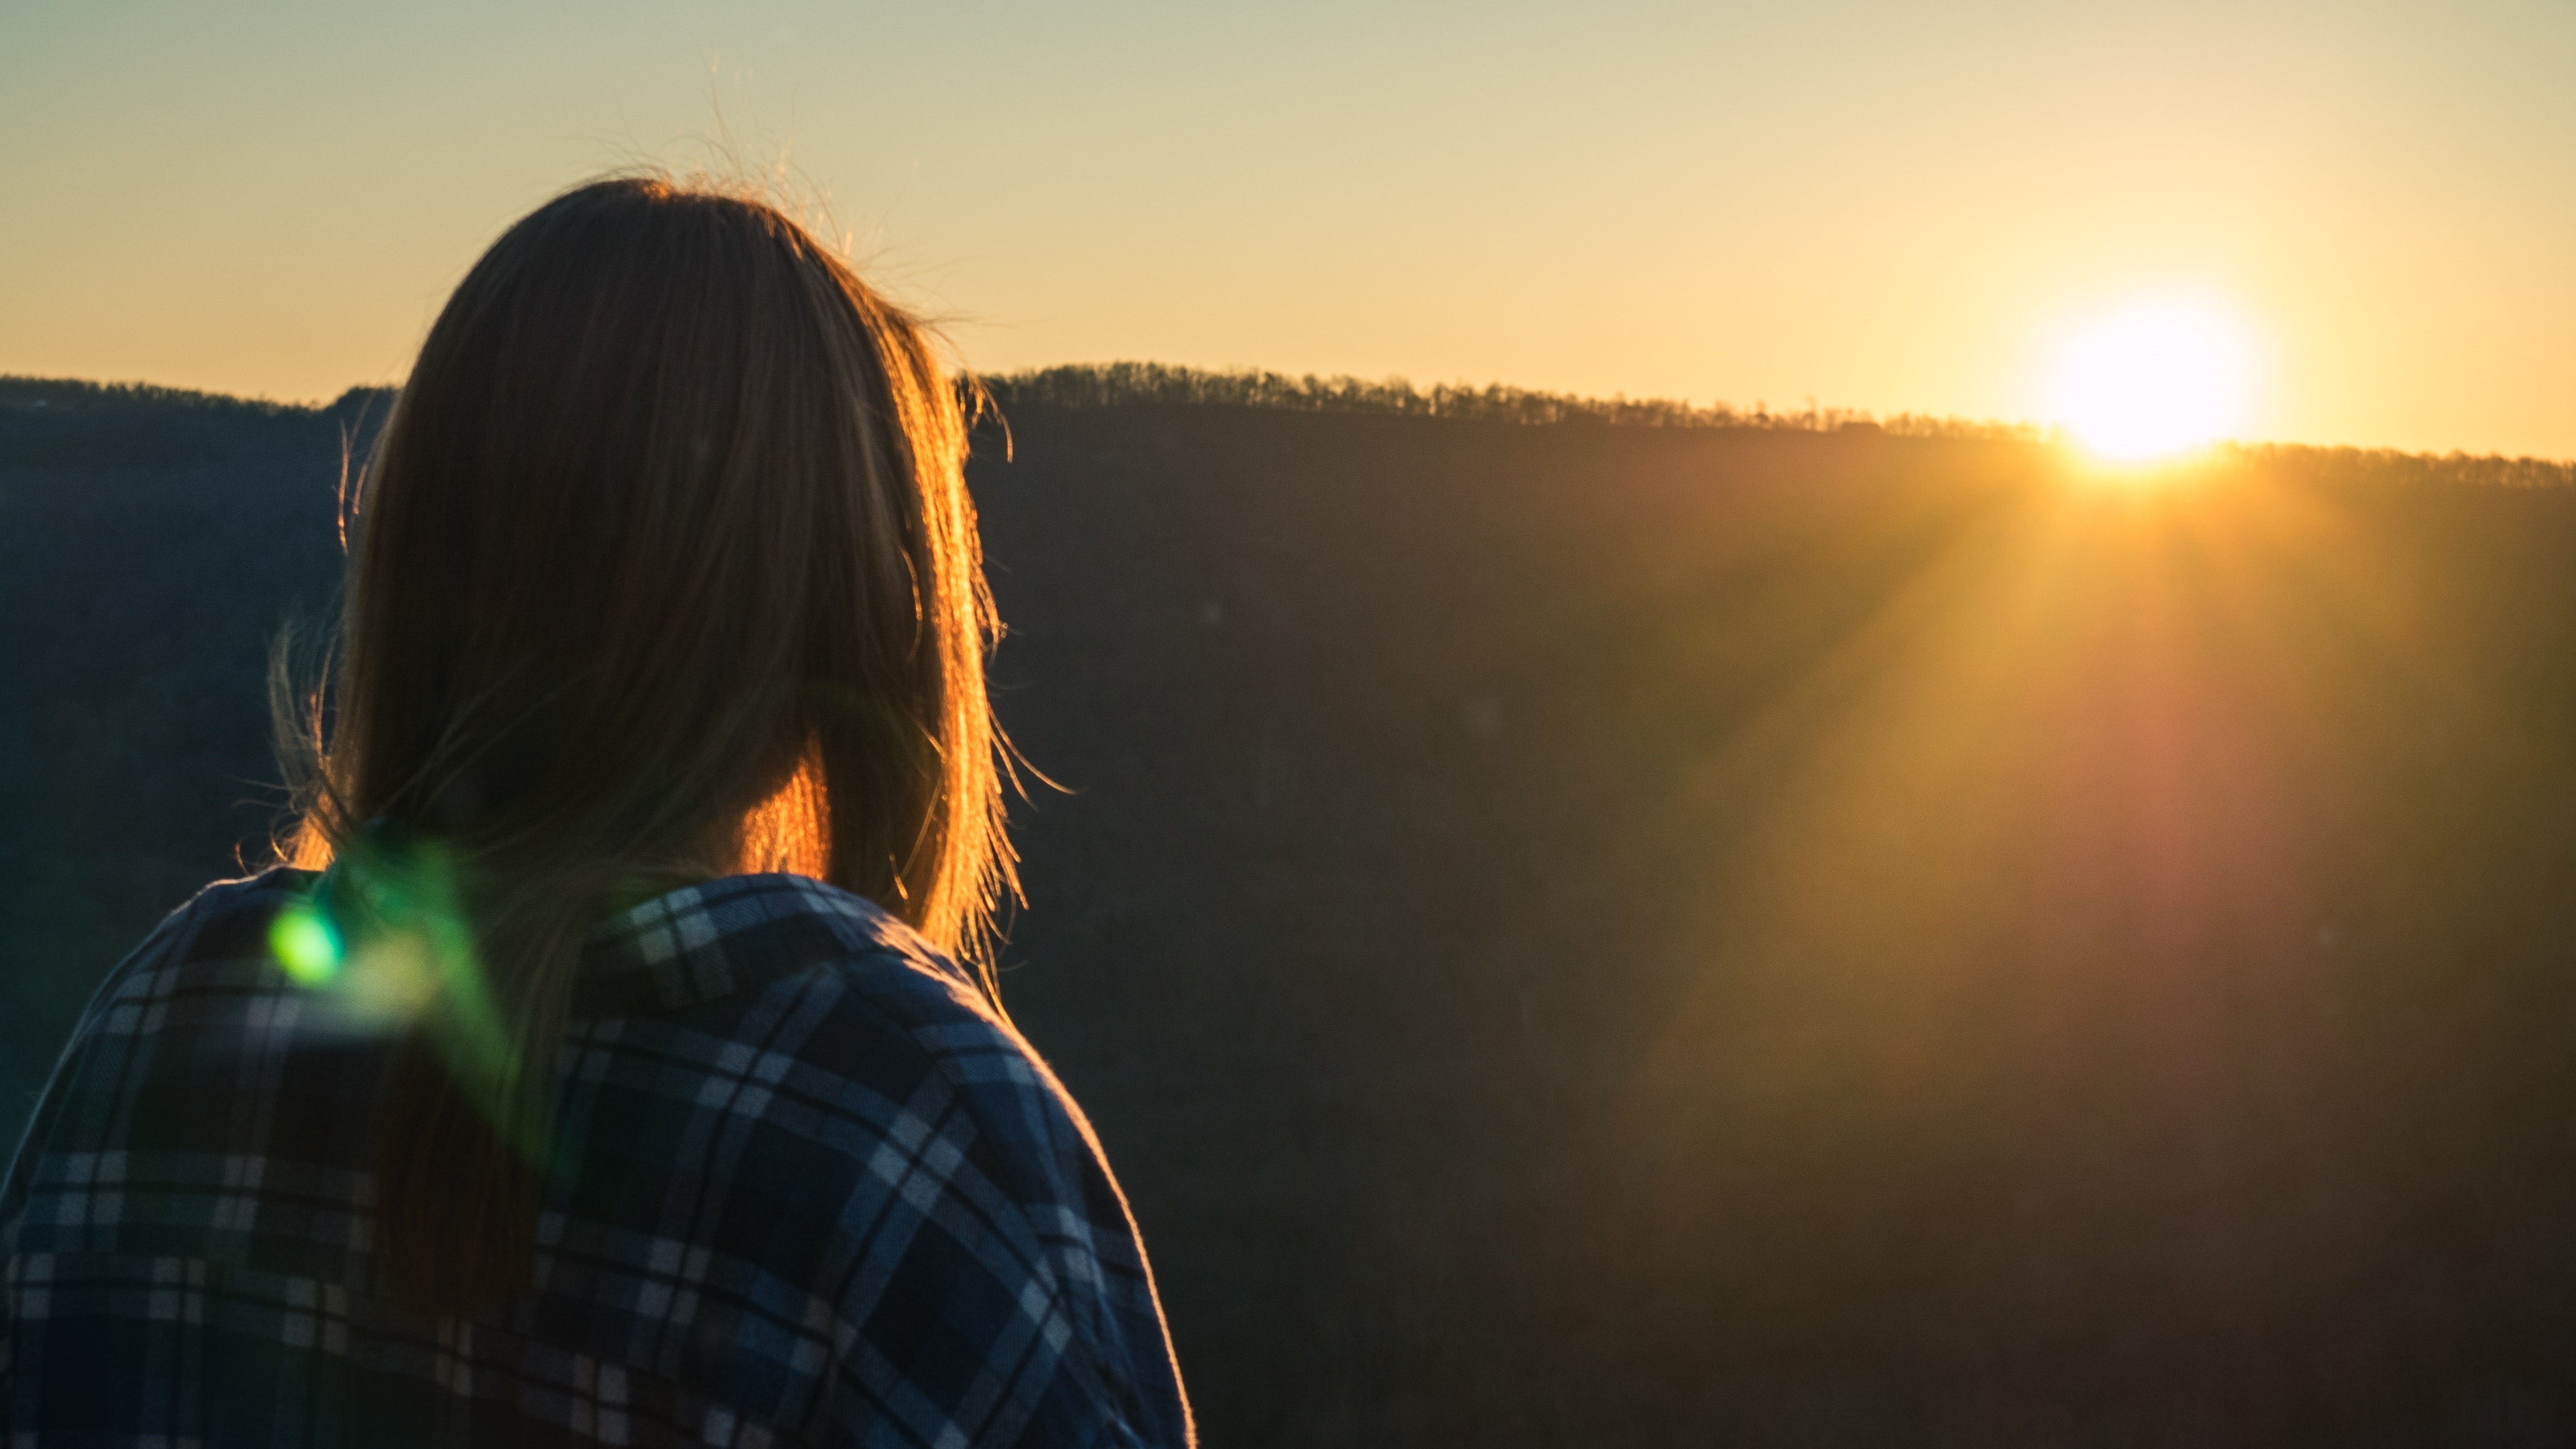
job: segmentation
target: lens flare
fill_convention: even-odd
[[[288,979],[314,993],[307,1021],[316,1029],[361,1036],[422,1030],[466,1095],[533,1162],[544,1161],[545,1124],[538,1110],[542,1099],[523,1090],[515,1039],[500,1010],[465,912],[455,861],[442,845],[376,832],[337,859],[312,898],[281,908],[269,929],[270,950]]]
[[[300,985],[317,988],[329,985],[339,976],[345,959],[340,935],[323,913],[309,904],[300,903],[279,911],[270,928],[270,946],[285,973]]]
[[[2050,379],[2051,414],[2097,456],[2116,462],[2135,463],[2166,457],[2217,441],[2245,425],[2256,379],[2258,349],[2251,333],[2227,308],[2208,298],[2189,294],[2163,294],[2137,299],[2078,328],[2060,348]]]

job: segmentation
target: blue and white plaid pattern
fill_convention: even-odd
[[[796,875],[737,876],[659,896],[591,932],[559,1074],[557,1167],[540,1223],[537,1290],[468,1318],[421,1316],[389,1298],[373,1255],[372,1105],[389,1058],[383,1040],[340,1030],[267,954],[273,914],[311,889],[311,874],[282,869],[210,888],[163,924],[104,984],[57,1069],[0,1196],[7,1316],[0,1328],[0,1418],[7,1446],[569,1444],[785,1446],[1186,1445],[1193,1433],[1140,1238],[1086,1121],[1050,1072],[956,966],[869,902]]]

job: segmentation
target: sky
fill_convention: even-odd
[[[550,0],[183,5],[166,0],[0,1],[0,373],[138,381],[309,401],[399,379],[444,296],[509,221],[588,174],[633,165],[779,167],[886,290],[939,319],[968,367],[1127,359],[1732,402],[2045,421],[2068,339],[2143,297],[2180,296],[2234,318],[2258,352],[2238,437],[2576,458],[2576,35],[2570,0],[2150,4],[1813,0],[1798,5],[1225,3],[578,3]]]

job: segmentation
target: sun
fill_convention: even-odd
[[[2177,293],[2141,297],[2072,329],[2056,356],[2050,380],[2050,411],[2091,453],[2116,463],[2146,462],[2205,446],[2242,428],[2251,402],[2258,352],[2251,332],[2228,308],[2204,296]]]

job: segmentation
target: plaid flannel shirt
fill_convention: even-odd
[[[166,921],[102,986],[55,1072],[0,1196],[6,1318],[0,1326],[0,1416],[10,1445],[722,1444],[907,1446],[1188,1444],[1191,1423],[1140,1239],[1087,1123],[1055,1078],[957,967],[871,903],[801,876],[743,875],[670,892],[604,923],[587,938],[557,1084],[558,1169],[543,1208],[535,1291],[468,1317],[423,1316],[389,1298],[372,1254],[371,1105],[390,1058],[383,1039],[331,1031],[267,951],[270,919],[311,889],[311,874],[282,869],[211,887]]]

